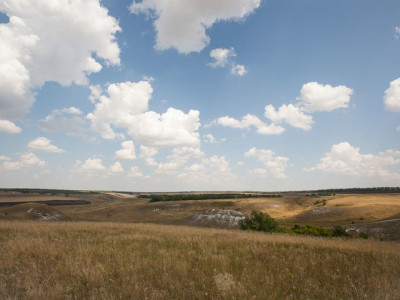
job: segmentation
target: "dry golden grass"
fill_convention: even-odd
[[[90,223],[86,222],[71,223],[16,222],[2,221],[0,225],[0,299],[400,299],[400,244],[365,240],[349,240],[316,238],[225,230],[143,224]]]
[[[326,199],[326,205],[314,205],[310,203],[295,215],[290,218],[281,220],[284,222],[291,223],[307,223],[325,226],[331,226],[335,224],[339,224],[344,225],[354,223],[365,223],[400,217],[400,195],[396,194],[359,194],[355,195],[337,195],[333,197],[329,197],[313,198],[312,201]]]

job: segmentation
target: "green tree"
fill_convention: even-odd
[[[258,231],[271,232],[277,229],[278,228],[278,224],[275,219],[274,219],[270,216],[267,214],[260,211],[252,211],[251,215],[246,217],[243,219],[239,221],[239,225],[242,230],[249,230]]]

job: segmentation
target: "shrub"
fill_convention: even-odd
[[[267,214],[260,211],[252,211],[251,215],[239,221],[239,225],[242,230],[252,230],[257,231],[272,232],[276,230],[278,228],[278,224],[275,219],[274,219]]]
[[[332,232],[322,227],[315,226],[311,225],[299,226],[301,225],[294,225],[294,227],[292,229],[293,232],[297,234],[300,234],[318,236],[330,237],[333,235]]]
[[[334,226],[333,230],[332,231],[332,235],[335,237],[345,236],[346,237],[350,236],[350,234],[346,232],[346,229],[340,226]]]
[[[360,232],[359,235],[359,237],[364,239],[368,239],[368,237],[369,237],[367,233],[363,232]]]

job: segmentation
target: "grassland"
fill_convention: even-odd
[[[0,191],[0,202],[33,202],[61,200],[81,200],[90,201],[90,205],[73,205],[57,206],[56,208],[70,219],[84,221],[135,223],[149,223],[179,225],[191,225],[192,217],[207,210],[218,209],[229,209],[248,214],[253,210],[261,211],[270,215],[277,220],[280,225],[291,227],[296,224],[303,225],[308,224],[326,227],[332,227],[336,225],[347,226],[359,226],[387,220],[399,219],[398,223],[388,223],[384,226],[392,226],[390,237],[400,240],[400,194],[393,193],[349,194],[324,195],[316,197],[306,193],[282,193],[282,197],[274,198],[220,199],[155,202],[129,194],[104,192],[65,192],[49,191],[45,193],[21,193],[17,191]],[[12,209],[5,207],[0,207],[0,219],[10,220],[14,219],[23,220],[28,220],[32,219],[16,208]],[[374,232],[373,228],[369,231]]]
[[[171,225],[71,222],[66,223],[24,222],[0,221],[0,299],[7,299],[400,299],[400,244],[370,240],[344,240],[257,233],[234,230],[210,229]]]

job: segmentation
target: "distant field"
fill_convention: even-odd
[[[269,214],[278,221],[280,225],[288,226],[309,224],[326,227],[337,225],[348,227],[362,226],[385,220],[391,220],[400,219],[400,195],[395,193],[350,194],[322,195],[303,193],[282,193],[282,197],[276,198],[219,199],[152,202],[148,199],[122,193],[94,192],[84,192],[42,193],[20,193],[13,191],[9,192],[0,192],[0,203],[10,201],[30,201],[69,200],[83,200],[91,202],[87,205],[56,206],[59,211],[74,220],[104,222],[147,223],[182,225],[205,225],[193,223],[193,217],[206,211],[223,209],[237,211],[248,215],[253,210],[258,210]],[[14,219],[32,219],[31,217],[25,218],[23,212],[16,214],[6,208],[0,208],[0,219],[10,220]],[[400,220],[399,222],[387,223],[385,227],[392,226],[390,237],[400,240]],[[377,231],[373,228],[365,227],[373,233]],[[215,222],[209,226],[219,226]]]
[[[400,244],[370,240],[351,240],[316,238],[215,229],[147,224],[98,223],[78,222],[58,223],[0,221],[0,299],[203,299],[400,299]]]
[[[17,192],[11,191],[13,192],[8,192],[0,191],[0,203],[5,202],[15,202],[38,201],[43,201],[60,200],[58,199],[67,200],[78,200],[79,198],[74,197],[68,194],[62,193],[49,193],[45,194],[33,193],[25,193]]]

